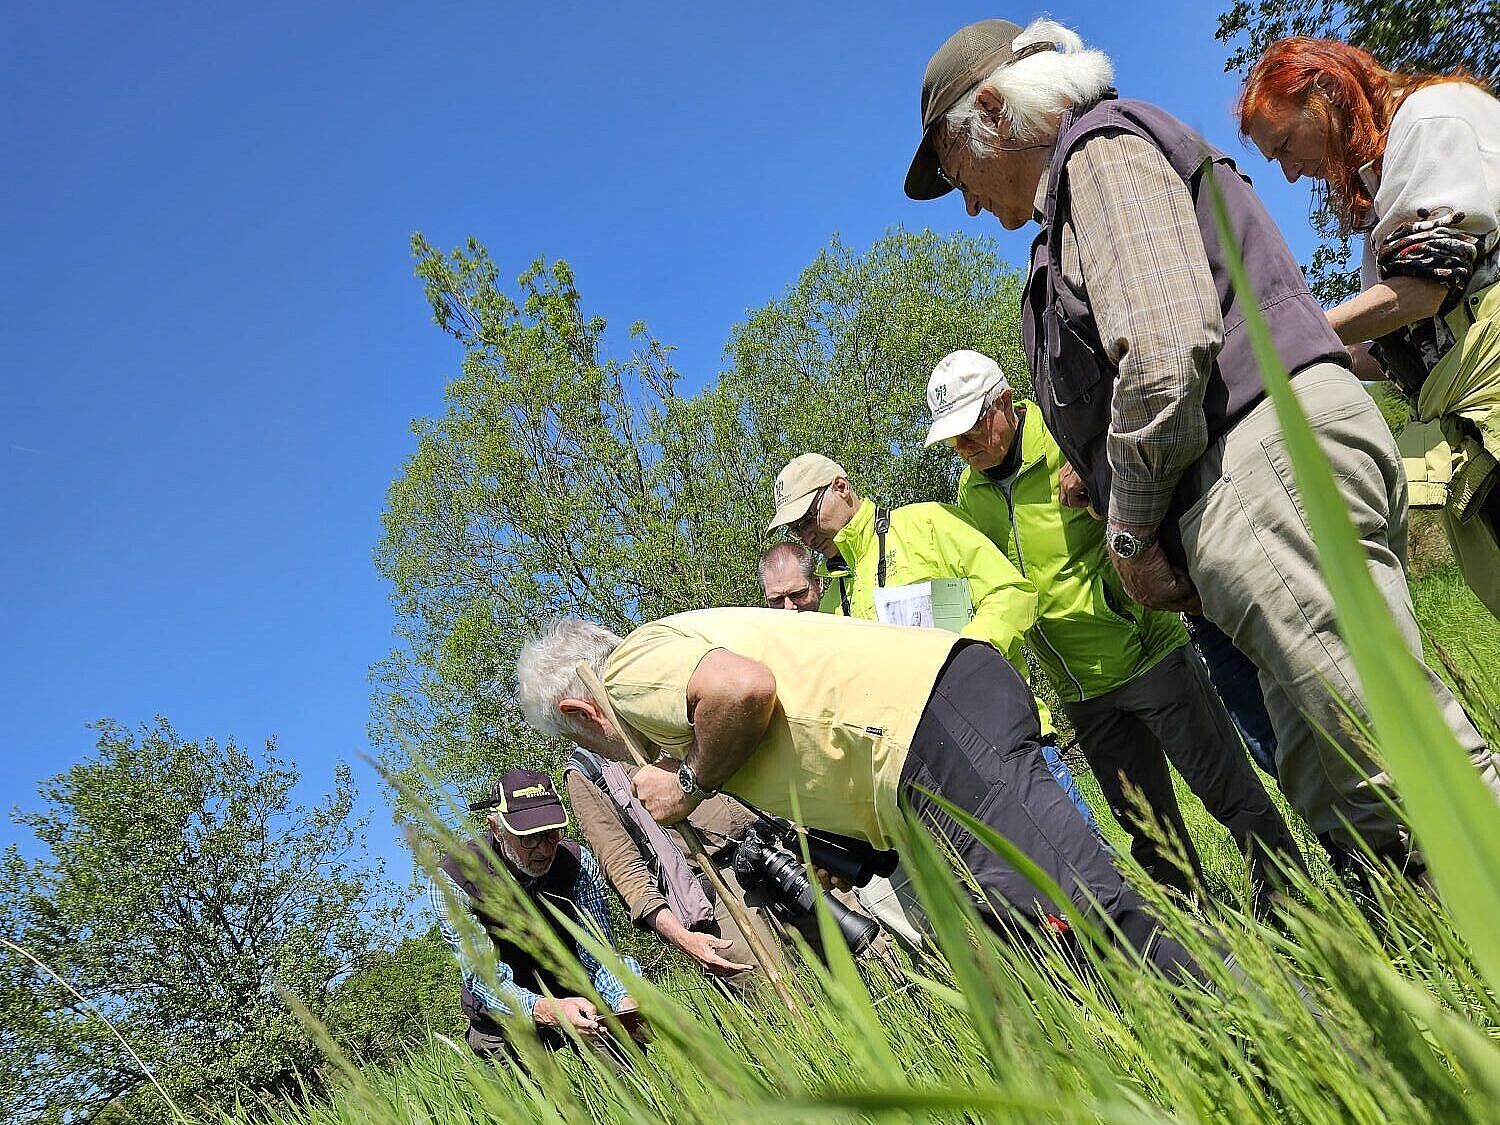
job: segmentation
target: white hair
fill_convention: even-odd
[[[1003,379],[985,392],[981,404],[981,414],[991,409],[1010,388],[1008,383]]]
[[[1077,33],[1045,17],[1032,22],[1012,43],[1015,50],[1037,41],[1056,43],[1058,51],[1043,51],[997,69],[967,92],[944,118],[950,136],[966,129],[972,151],[978,157],[992,156],[1001,141],[1000,133],[977,105],[979,90],[989,86],[1003,103],[1002,115],[1013,143],[1025,143],[1050,140],[1051,117],[1070,105],[1087,105],[1100,100],[1113,83],[1113,64],[1101,50],[1085,47]]]
[[[573,720],[559,711],[559,703],[565,699],[587,700],[593,698],[575,669],[580,662],[586,664],[602,677],[606,661],[621,642],[621,637],[600,626],[577,618],[557,618],[548,623],[539,635],[526,642],[517,657],[518,701],[525,719],[536,731],[549,736],[570,736],[578,730]]]

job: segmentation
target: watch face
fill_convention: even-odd
[[[679,768],[677,775],[680,788],[689,796],[694,795],[698,790],[696,779],[691,768],[684,762]]]
[[[1118,558],[1129,559],[1135,555],[1135,543],[1133,539],[1128,533],[1116,532],[1110,538],[1110,549]]]

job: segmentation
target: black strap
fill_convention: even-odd
[[[874,519],[874,526],[878,541],[877,546],[878,553],[877,574],[877,586],[883,589],[886,583],[887,565],[885,544],[890,525],[890,512],[877,506]]]
[[[839,594],[843,615],[847,617],[851,615],[850,604],[845,577],[841,575],[838,579]]]
[[[575,747],[565,765],[563,770],[575,769],[596,786],[604,789],[603,766],[599,758],[591,752],[580,747]]]

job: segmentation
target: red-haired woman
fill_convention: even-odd
[[[1298,37],[1274,43],[1251,70],[1238,107],[1240,130],[1293,182],[1305,175],[1320,181],[1327,206],[1347,230],[1364,234],[1363,290],[1328,312],[1329,321],[1354,356],[1357,373],[1367,379],[1390,377],[1409,396],[1422,422],[1439,421],[1453,456],[1443,521],[1466,580],[1495,616],[1500,616],[1500,406],[1500,116],[1500,105],[1482,83],[1465,76],[1390,72],[1367,52],[1341,42]]]

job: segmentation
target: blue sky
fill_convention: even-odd
[[[330,785],[333,763],[366,750],[367,670],[391,645],[391,612],[371,559],[386,487],[412,448],[409,420],[436,412],[459,357],[430,321],[406,248],[413,230],[444,246],[477,235],[512,278],[538,255],[569,259],[589,309],[620,327],[645,318],[695,386],[715,376],[731,325],[784,288],[836,231],[859,248],[893,225],[990,231],[1019,262],[1030,237],[966,218],[958,202],[910,203],[900,185],[915,140],[920,72],[937,44],[965,21],[999,14],[1024,23],[1043,9],[992,10],[957,4],[757,5],[266,4],[250,7],[173,3],[8,5],[0,31],[0,559],[0,805],[34,805],[36,782],[91,752],[87,721],[106,715],[133,725],[164,713],[186,737],[218,736],[257,746],[270,736],[303,769],[310,794]],[[1121,92],[1158,101],[1243,158],[1301,257],[1309,253],[1308,194],[1238,145],[1228,114],[1236,83],[1222,72],[1226,49],[1213,39],[1218,3],[1059,3],[1046,10],[1113,55]],[[376,852],[398,856],[390,826],[376,816]],[[376,778],[359,764],[361,789],[376,804]],[[0,844],[22,838],[5,823]]]

